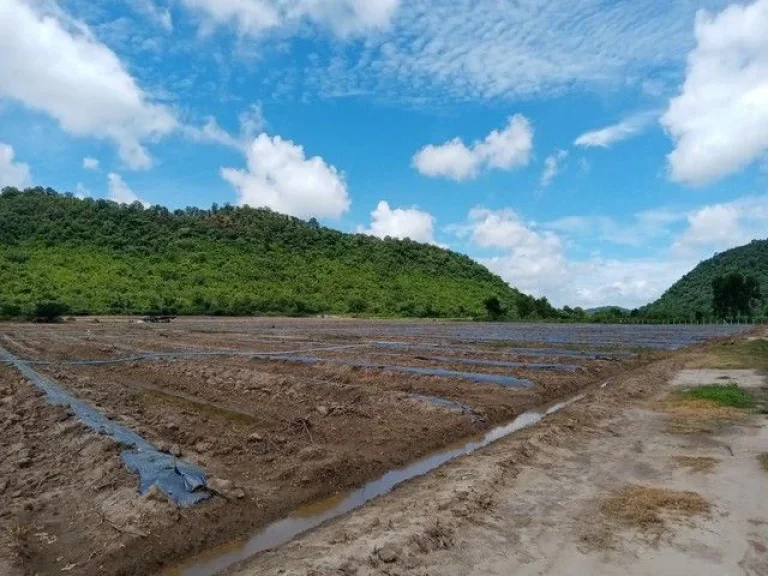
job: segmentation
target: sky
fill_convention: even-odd
[[[557,306],[639,306],[655,299],[703,258],[768,235],[768,0],[739,3],[711,0],[299,0],[0,0],[0,186],[46,186],[78,195],[177,208],[223,204],[264,206],[342,230],[432,243],[470,255],[525,292],[546,297]]]

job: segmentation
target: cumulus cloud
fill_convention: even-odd
[[[108,179],[108,196],[110,200],[122,204],[131,204],[138,202],[148,208],[149,204],[138,196],[127,184],[119,174],[115,173],[109,173],[107,177]],[[78,192],[87,192],[87,190],[78,190]]]
[[[415,207],[391,209],[388,202],[382,200],[371,214],[372,220],[369,228],[358,227],[358,232],[384,238],[388,236],[403,239],[408,238],[417,242],[436,244],[434,237],[434,230],[435,218],[430,213],[420,210]]]
[[[100,166],[100,163],[98,159],[91,157],[85,157],[82,164],[83,168],[87,170],[98,170]]]
[[[431,177],[444,177],[459,181],[475,178],[482,169],[510,170],[524,166],[529,163],[533,145],[533,130],[529,121],[523,116],[518,114],[509,118],[507,126],[501,130],[494,130],[484,140],[475,142],[471,147],[466,146],[460,139],[456,138],[441,145],[427,145],[415,154],[412,161],[414,166],[421,174]]]
[[[758,0],[748,5],[734,4],[715,15],[703,10],[697,14],[695,22],[696,46],[688,57],[686,78],[680,94],[672,99],[661,121],[676,145],[668,159],[671,179],[677,182],[695,185],[706,184],[738,171],[757,160],[768,147],[768,0]]]
[[[493,210],[478,208],[471,210],[465,223],[451,228],[460,237],[468,239],[471,248],[490,254],[478,259],[511,284],[537,296],[546,296],[557,305],[592,307],[606,305],[641,306],[655,299],[701,260],[712,256],[714,252],[745,244],[756,238],[765,238],[768,227],[768,195],[744,197],[727,203],[701,206],[688,211],[661,209],[637,213],[630,224],[618,223],[607,217],[589,217],[571,216],[552,223],[538,224],[527,222],[512,209]],[[600,241],[600,245],[634,243],[641,245],[651,239],[663,239],[664,243],[645,257],[604,257],[597,254],[577,258],[569,256],[569,248],[584,246],[584,242],[596,236]]]
[[[240,204],[267,208],[302,218],[318,217],[337,218],[347,211],[351,203],[343,174],[319,157],[306,158],[303,147],[288,140],[262,133],[252,141],[246,150],[247,170],[222,167],[221,176],[237,190]]]
[[[703,206],[687,214],[686,218],[688,227],[673,244],[673,251],[682,255],[704,253],[722,250],[747,243],[755,238],[768,239],[768,196],[749,196],[730,202]]]
[[[10,187],[23,188],[28,187],[31,183],[31,171],[27,164],[15,161],[15,152],[12,146],[4,143],[0,142],[0,189],[7,186]]]
[[[569,152],[562,150],[557,150],[556,152],[548,156],[545,160],[545,167],[540,180],[540,184],[543,188],[549,186],[555,177],[560,171],[562,162],[567,158]]]
[[[182,0],[183,4],[202,15],[207,26],[234,25],[241,35],[260,35],[269,31],[285,27],[296,27],[305,20],[329,29],[337,35],[344,36],[387,28],[398,7],[401,0],[293,0],[289,2],[282,0]]]
[[[616,124],[582,134],[575,140],[574,145],[581,147],[597,147],[608,148],[617,143],[628,139],[638,134],[648,127],[656,113],[647,112],[632,116]]]
[[[170,108],[153,102],[127,71],[115,53],[96,39],[84,23],[71,19],[59,11],[44,12],[41,4],[17,0],[4,0],[0,5],[0,98],[9,98],[53,117],[66,132],[74,135],[109,139],[117,145],[121,159],[129,168],[144,169],[152,166],[152,160],[144,145],[172,132],[177,126],[176,118]]]

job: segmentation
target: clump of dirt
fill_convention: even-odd
[[[661,401],[659,406],[662,411],[670,415],[667,431],[674,434],[712,434],[746,419],[746,414],[738,409],[728,406],[723,406],[715,402],[708,400],[686,397],[671,397]]]
[[[758,459],[762,468],[767,472],[768,472],[768,453],[763,453],[758,456]]]
[[[673,459],[679,468],[688,468],[692,473],[708,474],[713,472],[715,467],[719,463],[719,459],[711,457],[682,456],[678,456]]]
[[[697,493],[689,491],[677,491],[669,489],[638,485],[631,485],[607,495],[601,503],[600,508],[603,513],[641,531],[658,531],[666,526],[667,520],[680,520],[710,513],[711,504]]]

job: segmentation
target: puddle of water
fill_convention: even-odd
[[[540,412],[527,412],[520,415],[509,424],[492,429],[480,438],[456,444],[406,466],[386,473],[381,477],[348,494],[337,495],[304,507],[259,531],[246,541],[238,544],[230,544],[207,552],[177,567],[164,571],[161,576],[213,576],[230,567],[263,552],[274,549],[289,542],[298,536],[327,522],[350,512],[378,497],[386,494],[405,481],[421,476],[461,456],[468,455],[518,431],[537,424],[545,418],[582,399],[585,395],[580,395],[567,401],[556,404]]]

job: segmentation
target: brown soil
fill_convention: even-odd
[[[768,422],[762,414],[747,414],[718,431],[684,435],[668,434],[669,413],[664,409],[669,383],[690,358],[685,353],[621,375],[544,422],[416,480],[340,519],[303,536],[273,552],[262,554],[226,572],[234,576],[320,575],[351,574],[363,576],[439,574],[443,576],[530,574],[557,576],[564,574],[598,574],[612,576],[638,576],[650,574],[677,574],[761,576],[768,573],[768,484],[757,460],[768,440]],[[721,461],[708,475],[696,474],[678,465],[680,457]]]
[[[178,361],[146,361],[100,366],[40,365],[37,369],[117,422],[125,424],[159,446],[177,445],[186,460],[199,464],[215,478],[230,480],[238,490],[190,509],[178,509],[157,496],[143,497],[136,492],[137,481],[121,464],[118,445],[81,427],[62,409],[51,406],[10,368],[0,366],[0,575],[69,574],[110,576],[147,574],[203,550],[238,539],[308,503],[343,492],[448,445],[468,439],[531,408],[570,397],[580,390],[594,390],[607,381],[625,381],[621,396],[601,395],[599,402],[538,433],[528,433],[532,444],[504,461],[510,471],[535,450],[536,442],[569,446],[576,430],[588,432],[620,403],[647,395],[669,370],[668,360],[648,367],[648,362],[669,355],[654,353],[632,361],[567,361],[585,366],[583,373],[550,373],[441,363],[439,367],[474,372],[513,374],[535,380],[536,387],[526,390],[331,364],[312,366],[239,357],[215,357]],[[183,326],[151,326],[108,321],[43,326],[9,325],[0,344],[22,358],[35,360],[114,359],[142,352],[229,349],[273,353],[301,350],[313,356],[327,346],[364,344],[377,336],[377,323],[223,320],[186,320]],[[458,536],[449,521],[426,523],[414,540],[416,548],[433,551],[451,547]],[[439,323],[412,324],[424,334],[398,338],[405,343],[430,338],[455,346],[473,346],[473,342],[452,338]],[[458,498],[468,515],[488,509],[494,495],[486,492]],[[435,396],[473,407],[474,415],[435,406],[414,396]],[[375,361],[377,351],[365,347],[324,354],[355,360]],[[405,350],[392,364],[425,365],[418,352]],[[450,351],[448,347],[438,355],[485,358],[480,348]],[[494,354],[491,358],[518,360],[519,356]]]

